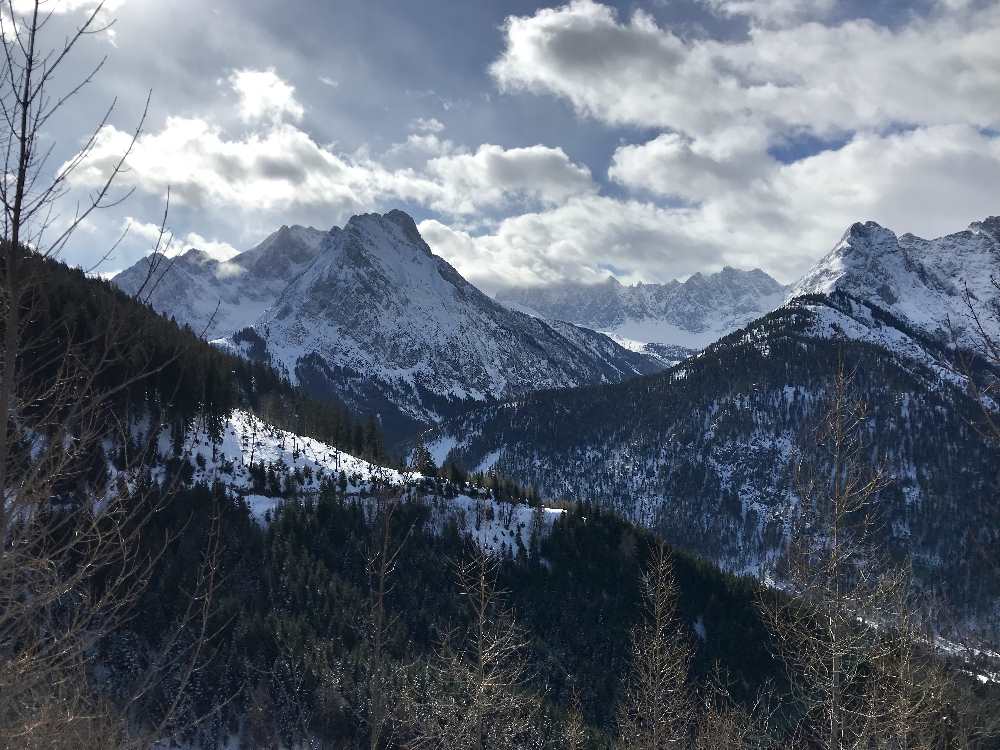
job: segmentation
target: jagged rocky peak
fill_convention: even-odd
[[[205,264],[219,261],[207,253],[197,248],[190,248],[179,256],[179,259],[184,262],[203,265]]]
[[[1000,243],[1000,216],[991,216],[977,222],[973,222],[970,226],[970,230],[974,232],[987,234]]]
[[[469,283],[443,259],[433,254],[411,217],[399,210],[352,217],[339,232],[331,233],[315,261],[283,290],[275,304],[254,325],[273,361],[284,367],[292,378],[319,394],[329,393],[365,412],[377,407],[381,416],[405,427],[433,423],[465,402],[491,400],[536,389],[609,382],[659,369],[655,359],[625,349],[603,335],[566,324],[550,324],[502,306]]]
[[[632,345],[652,344],[693,352],[759,316],[771,311],[783,301],[787,288],[760,269],[747,271],[727,266],[717,273],[695,273],[683,282],[672,280],[666,283],[640,283],[629,286],[621,285],[613,276],[598,284],[566,282],[545,287],[507,289],[497,296],[501,301],[533,310],[544,317],[568,321],[605,332]]]
[[[421,235],[413,218],[401,210],[395,209],[384,214],[372,213],[353,216],[345,225],[344,232],[351,233],[367,243],[369,250],[392,249],[397,251],[404,250],[408,251],[417,250],[427,257],[433,257],[433,253]]]
[[[910,233],[899,235],[873,221],[853,224],[829,253],[792,288],[789,298],[810,294],[830,294],[838,292],[882,307],[928,334],[961,344],[971,344],[973,333],[965,290],[990,331],[1000,333],[1000,324],[990,312],[1000,296],[991,279],[1000,276],[1000,218],[990,217],[972,224],[969,229],[929,240]]]
[[[258,245],[236,257],[234,261],[259,276],[268,276],[288,280],[293,273],[300,270],[315,258],[329,233],[310,227],[284,225]]]

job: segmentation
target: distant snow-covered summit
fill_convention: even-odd
[[[696,273],[683,282],[675,280],[664,284],[647,283],[625,286],[612,277],[600,284],[564,283],[547,287],[506,289],[497,296],[499,300],[513,307],[527,308],[544,317],[568,321],[604,332],[626,345],[671,359],[681,359],[779,306],[789,290],[759,268],[747,271],[727,267],[715,274]]]
[[[314,260],[327,233],[316,229],[298,226],[283,226],[255,247],[227,261],[220,261],[195,248],[177,257],[148,256],[113,278],[114,282],[129,294],[140,294],[160,313],[190,327],[210,340],[227,335],[250,324],[262,315],[291,280]]]

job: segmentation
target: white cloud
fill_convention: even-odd
[[[779,28],[754,27],[744,40],[684,39],[640,11],[623,21],[614,9],[590,0],[574,0],[567,5],[538,11],[534,16],[509,18],[505,27],[506,49],[490,70],[503,89],[553,94],[569,100],[579,112],[610,124],[665,128],[696,138],[735,126],[765,127],[774,134],[806,131],[821,136],[882,127],[892,124],[932,125],[962,122],[991,128],[1000,122],[1000,43],[1000,5],[993,3],[974,10],[916,18],[895,30],[862,20],[835,25],[809,23]]]
[[[427,165],[427,171],[445,190],[440,200],[432,201],[431,207],[451,214],[472,214],[485,206],[497,207],[521,201],[534,201],[551,205],[557,204],[573,196],[596,191],[588,168],[573,163],[562,149],[539,145],[523,148],[505,149],[496,145],[484,144],[473,153],[456,154],[432,159]]]
[[[287,118],[297,122],[304,116],[304,107],[295,99],[295,88],[279,77],[273,69],[264,70],[240,69],[235,71],[228,77],[228,83],[239,96],[239,113],[242,120],[248,123],[264,121],[279,122]]]
[[[208,209],[235,208],[255,215],[270,211],[280,220],[280,213],[295,208],[323,209],[331,222],[343,220],[351,212],[364,211],[400,201],[424,205],[444,214],[469,216],[482,211],[499,210],[513,206],[552,205],[568,197],[595,190],[587,168],[573,163],[561,149],[542,146],[508,149],[486,143],[474,152],[463,151],[434,134],[412,134],[406,144],[397,144],[380,159],[364,152],[347,155],[317,144],[306,132],[289,123],[275,123],[233,139],[221,127],[200,118],[170,117],[159,132],[143,133],[129,157],[124,178],[151,195],[165,195],[169,187],[172,196],[183,205]],[[72,177],[76,187],[98,186],[128,146],[130,135],[109,125],[100,131],[92,152]]]
[[[810,20],[821,20],[829,17],[837,6],[839,0],[702,0],[705,4],[720,14],[732,16],[747,16],[757,23],[767,26],[785,25]]]
[[[41,14],[64,14],[78,11],[93,12],[100,4],[102,13],[112,13],[125,5],[126,0],[104,0],[103,5],[100,0],[44,0],[39,6]],[[34,0],[14,0],[13,5],[15,13],[26,14],[32,13],[35,6]]]
[[[369,208],[382,193],[415,202],[428,199],[436,187],[409,172],[389,173],[371,161],[355,162],[317,144],[307,133],[290,124],[281,124],[237,138],[229,138],[220,127],[201,119],[170,117],[161,131],[142,135],[128,160],[127,179],[149,195],[165,195],[169,187],[174,198],[185,205],[215,209],[236,208],[249,212],[260,211],[280,212],[295,206],[325,206],[333,215]],[[75,185],[87,187],[100,183],[119,154],[123,153],[131,136],[109,125],[100,131],[93,151],[73,177]]]
[[[620,184],[666,196],[699,201],[729,190],[744,189],[752,181],[770,172],[778,163],[767,154],[766,135],[762,130],[745,126],[731,128],[701,139],[694,140],[677,133],[665,133],[644,144],[621,146],[614,152],[608,177]]]
[[[124,222],[123,229],[127,231],[129,237],[146,243],[150,253],[160,241],[160,250],[166,257],[173,257],[184,254],[191,249],[198,249],[220,262],[228,261],[240,252],[228,243],[217,240],[209,240],[197,233],[191,231],[182,238],[176,237],[169,232],[160,239],[160,226],[155,224],[143,222],[129,216]]]
[[[898,231],[932,237],[963,229],[969,222],[997,212],[996,196],[1000,194],[1000,137],[986,135],[969,126],[935,126],[892,135],[860,134],[840,149],[826,151],[790,164],[775,163],[751,180],[719,181],[719,190],[712,191],[711,167],[703,182],[690,190],[702,199],[694,206],[664,207],[648,202],[587,195],[574,198],[554,209],[505,219],[491,235],[474,236],[428,220],[421,225],[430,245],[473,281],[491,289],[510,284],[543,284],[567,278],[590,282],[606,278],[611,269],[621,278],[660,281],[727,265],[765,268],[786,281],[793,281],[827,250],[853,221],[872,219]],[[651,156],[660,148],[665,155],[664,169],[689,166],[690,145],[659,137],[647,151]],[[659,187],[656,162],[639,175],[650,178],[645,187]],[[662,185],[669,193],[676,192],[669,180]]]
[[[445,125],[439,120],[435,118],[421,118],[414,119],[411,123],[409,127],[412,132],[423,133],[439,133],[445,130]]]
[[[525,214],[503,220],[492,235],[476,236],[455,230],[433,220],[422,222],[420,228],[432,249],[447,259],[467,278],[489,290],[512,284],[539,285],[570,278],[588,283],[603,280],[614,270],[624,269],[627,277],[666,278],[692,272],[692,260],[697,258],[697,269],[721,265],[718,243],[698,237],[697,229],[688,225],[699,218],[692,210],[663,208],[648,202],[615,199],[605,196],[586,195],[573,198],[550,210]]]

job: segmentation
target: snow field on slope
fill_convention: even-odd
[[[350,481],[348,492],[359,492],[370,487],[373,481],[399,486],[415,475],[405,475],[398,471],[370,463],[320,441],[274,427],[246,411],[236,409],[226,421],[219,441],[215,443],[203,428],[194,430],[185,441],[184,453],[193,463],[195,469],[194,480],[210,483],[218,479],[240,493],[253,487],[249,469],[251,463],[283,464],[291,473],[298,469],[303,472],[303,482],[299,489],[305,492],[319,492],[324,479],[336,479],[342,471]],[[304,476],[306,468],[312,476]]]
[[[462,534],[472,539],[483,549],[492,554],[516,553],[519,540],[528,549],[535,521],[533,508],[462,494],[452,499],[421,494],[417,485],[426,478],[415,472],[406,473],[373,464],[322,442],[277,428],[244,411],[236,410],[226,421],[220,441],[214,443],[204,429],[193,430],[185,444],[184,453],[195,468],[194,481],[209,483],[220,480],[245,500],[253,516],[261,523],[286,501],[282,498],[254,493],[249,468],[251,462],[284,465],[289,473],[298,469],[304,476],[298,491],[308,494],[318,494],[324,479],[336,480],[342,471],[348,479],[347,494],[371,507],[375,504],[367,495],[374,483],[406,488],[403,501],[423,503],[431,512],[431,528],[440,531],[453,520]],[[542,523],[539,533],[545,535],[564,510],[543,508],[540,516]],[[169,450],[169,441],[161,441],[161,451]],[[303,472],[307,467],[312,475],[307,478]]]

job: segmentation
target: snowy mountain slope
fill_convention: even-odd
[[[342,474],[347,483],[342,487],[345,495],[367,504],[374,485],[394,487],[402,492],[402,502],[419,503],[429,510],[432,528],[443,530],[449,523],[491,554],[516,554],[518,547],[528,548],[535,525],[540,524],[537,533],[545,535],[564,510],[549,508],[535,509],[527,505],[499,501],[489,496],[471,495],[471,486],[449,498],[424,490],[425,477],[413,472],[405,472],[371,463],[317,440],[274,427],[247,411],[235,410],[225,422],[219,436],[213,439],[204,428],[191,431],[184,442],[181,455],[194,467],[190,482],[211,485],[219,481],[233,494],[244,499],[254,517],[262,523],[291,496],[316,496],[327,482],[338,482]],[[265,487],[258,487],[251,469],[251,465],[259,465],[273,471],[276,481]],[[173,453],[167,433],[161,437],[160,454],[165,457]]]
[[[229,334],[250,324],[262,315],[292,279],[315,258],[326,233],[311,228],[284,226],[260,244],[228,261],[221,262],[196,249],[174,258],[145,258],[115,277],[114,282],[126,292],[148,300],[154,309],[210,339]]]
[[[543,497],[593,500],[636,522],[658,529],[670,542],[700,554],[733,571],[760,572],[772,566],[781,554],[787,521],[795,506],[794,479],[796,461],[818,423],[840,355],[857,375],[856,390],[870,406],[872,451],[885,461],[895,480],[882,496],[886,549],[913,556],[918,576],[925,582],[947,583],[956,601],[978,607],[986,591],[1000,592],[1000,581],[978,581],[975,575],[1000,540],[1000,509],[994,501],[995,466],[1000,465],[998,450],[984,442],[974,428],[979,408],[928,349],[890,325],[874,322],[870,306],[844,298],[836,303],[798,300],[726,338],[666,373],[617,384],[530,395],[503,406],[487,407],[447,422],[425,438],[431,453],[467,467],[491,468],[539,489]]]
[[[1000,217],[989,217],[964,231],[931,240],[905,234],[898,237],[891,231],[873,222],[853,224],[837,244],[789,293],[789,298],[810,294],[829,294],[839,291],[874,304],[919,330],[941,341],[967,347],[976,343],[976,335],[965,295],[966,290],[977,313],[991,335],[1000,335],[1000,320],[997,316],[1000,292],[990,280],[1000,278]]]
[[[682,359],[780,305],[788,290],[761,270],[743,271],[728,267],[717,273],[709,275],[695,274],[682,283],[622,285],[612,277],[602,284],[592,285],[566,283],[543,288],[517,288],[505,290],[498,295],[498,300],[515,309],[526,309],[546,318],[564,320],[603,332],[629,348],[661,356],[666,361]]]
[[[659,369],[659,365],[648,356],[628,351],[601,334],[564,323],[553,324],[503,307],[467,282],[454,268],[430,251],[410,217],[398,210],[384,215],[370,214],[352,218],[342,230],[330,232],[314,262],[287,286],[271,309],[254,324],[255,345],[292,378],[315,394],[331,394],[361,412],[378,412],[387,431],[436,422],[471,402],[493,401],[531,390],[572,386],[593,382],[613,382]],[[236,350],[246,341],[237,336],[228,342]]]
[[[349,480],[349,492],[357,492],[370,487],[373,482],[391,485],[401,485],[413,480],[415,476],[371,463],[317,440],[274,427],[246,411],[236,409],[224,423],[219,439],[215,440],[203,429],[190,432],[185,441],[182,455],[194,462],[193,481],[221,481],[231,489],[242,494],[252,492],[251,464],[279,467],[279,473],[297,474],[296,491],[308,493],[318,492],[325,481],[336,481],[342,471]],[[170,455],[169,434],[161,438],[160,455]]]
[[[989,278],[998,275],[998,219],[987,219],[958,234],[930,241],[891,232],[871,223],[853,225],[834,249],[795,288],[787,304],[723,339],[666,373],[619,384],[525,397],[503,408],[488,407],[446,423],[426,438],[428,448],[437,459],[494,469],[540,489],[544,496],[594,499],[632,519],[659,529],[672,541],[738,571],[760,571],[774,564],[781,552],[787,520],[796,503],[793,479],[797,458],[822,414],[821,406],[841,357],[856,375],[855,394],[870,407],[872,451],[884,460],[895,481],[883,495],[886,549],[913,556],[920,580],[950,586],[949,597],[961,606],[978,607],[1000,592],[1000,581],[976,579],[1000,539],[1000,508],[995,501],[995,471],[1000,455],[975,429],[982,407],[970,397],[955,349],[976,344],[963,294],[966,287],[986,328],[997,335],[997,293]],[[976,377],[990,377],[988,365],[979,361]]]

